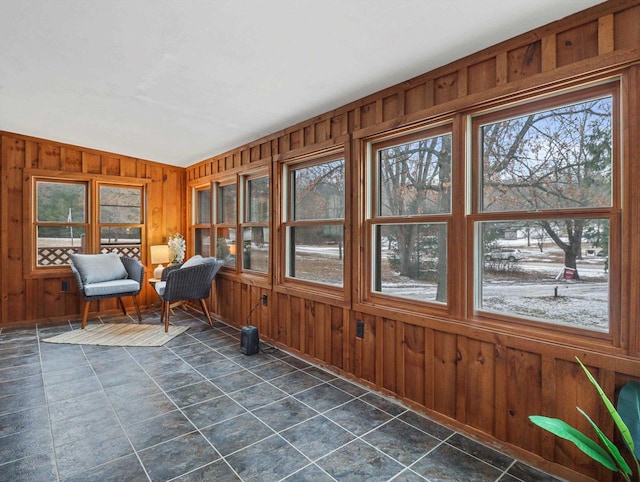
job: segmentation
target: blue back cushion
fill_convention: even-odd
[[[204,258],[200,255],[195,255],[192,257],[188,259],[181,267],[181,268],[185,268],[198,265],[203,264],[205,258]]]
[[[89,284],[128,278],[128,274],[118,255],[114,253],[106,254],[91,254],[87,255],[79,254],[72,254],[71,259],[74,265],[80,274],[84,284]]]

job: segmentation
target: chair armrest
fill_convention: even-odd
[[[70,266],[73,275],[76,281],[79,290],[82,295],[84,292],[84,285],[80,274],[76,267],[71,263],[69,266]]]
[[[120,258],[128,274],[128,278],[137,281],[141,287],[144,280],[144,265],[134,258],[122,257]]]

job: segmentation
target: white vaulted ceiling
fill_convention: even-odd
[[[187,166],[325,112],[600,2],[598,0],[115,0],[1,0],[0,5],[0,129],[181,166]]]

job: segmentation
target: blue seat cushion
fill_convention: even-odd
[[[122,279],[120,280],[106,281],[88,284],[84,284],[85,295],[89,297],[92,296],[96,296],[115,295],[125,293],[136,292],[141,288],[137,281],[130,279]]]
[[[164,293],[166,285],[166,281],[160,281],[155,284],[155,289],[159,296],[162,297]]]

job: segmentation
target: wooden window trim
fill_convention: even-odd
[[[444,223],[447,227],[447,266],[451,266],[451,259],[454,248],[454,242],[452,234],[455,221],[454,212],[458,211],[456,207],[456,193],[463,193],[464,187],[460,185],[456,188],[456,182],[460,177],[461,168],[455,160],[462,157],[456,153],[455,135],[456,131],[453,121],[450,119],[444,122],[441,120],[433,125],[425,124],[409,127],[402,127],[390,132],[385,132],[372,137],[361,139],[361,148],[366,160],[363,190],[364,218],[361,235],[364,242],[364,252],[362,256],[360,283],[362,287],[358,303],[359,309],[390,310],[394,312],[414,313],[420,316],[427,314],[439,317],[450,315],[455,297],[453,289],[454,276],[450,276],[449,267],[447,275],[447,302],[423,301],[395,296],[373,290],[375,264],[373,234],[374,226],[393,224],[421,224]],[[434,137],[451,134],[452,144],[452,201],[450,212],[424,215],[418,214],[402,216],[385,216],[378,214],[379,193],[377,152],[388,147],[397,146],[423,139]],[[458,196],[459,200],[463,198],[462,194]]]
[[[94,175],[37,169],[24,169],[25,176],[23,193],[24,219],[29,221],[23,224],[23,275],[25,279],[51,278],[70,277],[70,269],[68,265],[46,266],[36,266],[36,229],[37,223],[35,218],[36,200],[35,183],[41,181],[58,183],[60,182],[85,183],[87,187],[86,194],[86,218],[84,223],[88,249],[92,253],[100,251],[99,238],[99,232],[100,226],[98,214],[99,206],[99,185],[140,187],[141,191],[141,222],[135,226],[141,228],[142,261],[145,262],[146,256],[144,246],[146,246],[145,232],[146,214],[146,186],[153,180],[118,176]]]
[[[470,172],[471,186],[468,190],[470,211],[467,216],[467,271],[474,274],[467,285],[466,296],[466,318],[471,322],[480,323],[490,329],[557,341],[566,339],[567,334],[586,345],[607,346],[616,349],[622,346],[621,337],[624,313],[620,290],[615,286],[624,286],[623,281],[626,274],[622,264],[623,215],[622,211],[621,178],[622,161],[620,151],[622,133],[621,116],[621,79],[617,77],[594,84],[574,88],[570,91],[551,94],[512,106],[498,107],[490,111],[470,116],[470,138],[471,152]],[[482,221],[502,221],[537,219],[568,219],[573,218],[607,218],[610,224],[609,257],[609,290],[608,331],[604,332],[534,320],[476,308],[477,302],[475,293],[477,280],[476,239],[475,227]],[[522,210],[490,212],[481,211],[482,183],[479,156],[481,140],[480,126],[501,120],[605,96],[612,96],[612,187],[611,206],[574,209],[541,210],[534,213]]]
[[[303,149],[281,157],[275,164],[278,192],[272,194],[272,200],[277,196],[277,204],[271,209],[274,214],[274,231],[277,231],[277,247],[272,264],[274,268],[275,291],[288,294],[309,296],[333,305],[346,306],[350,304],[352,282],[347,269],[351,262],[351,242],[349,224],[351,220],[351,197],[347,192],[351,183],[349,142],[346,136],[341,143],[337,141],[325,143],[312,149]],[[288,276],[288,257],[289,245],[288,232],[290,227],[304,227],[316,225],[334,225],[343,226],[343,271],[342,286],[336,286]],[[291,214],[290,184],[292,171],[323,163],[339,160],[344,159],[345,172],[344,189],[345,187],[344,214],[343,219],[311,220],[293,220]]]

